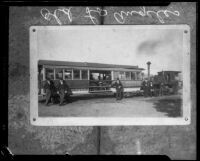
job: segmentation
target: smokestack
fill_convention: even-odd
[[[151,62],[149,61],[147,62],[148,74],[148,80],[150,80],[150,68]]]

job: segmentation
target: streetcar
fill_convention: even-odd
[[[116,93],[115,87],[112,87],[112,83],[116,81],[118,77],[122,83],[124,88],[124,92],[136,92],[140,90],[142,83],[142,72],[144,69],[137,66],[128,65],[106,64],[87,62],[80,62],[62,61],[40,60],[38,62],[38,92],[39,96],[45,96],[45,91],[42,84],[46,79],[47,77],[55,82],[59,80],[59,79],[63,79],[67,83],[71,90],[73,95],[79,94],[96,93],[102,93],[109,92]]]

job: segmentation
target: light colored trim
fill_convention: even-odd
[[[133,92],[140,91],[140,87],[135,87],[131,88],[124,88],[124,92]],[[116,89],[114,88],[110,88],[110,90],[114,93],[116,93]]]
[[[46,80],[46,70],[43,66],[42,68],[43,80],[43,81]]]
[[[63,68],[62,73],[63,71],[63,80],[65,80],[64,73],[65,73]]]
[[[135,80],[137,80],[138,79],[137,74],[137,72],[135,72]]]
[[[74,72],[72,68],[72,80],[74,80]]]
[[[184,118],[167,118],[161,117],[163,118],[149,117],[148,118],[142,117],[143,118],[139,117],[38,117],[37,116],[36,121],[32,121],[32,118],[30,123],[36,126],[82,126],[112,126],[110,125],[114,126],[141,125],[149,126],[156,125],[158,126],[163,125],[187,125],[191,122],[190,117],[186,122]]]
[[[80,80],[82,80],[82,70],[80,70]]]
[[[76,95],[81,94],[88,94],[89,92],[89,88],[88,90],[80,91],[73,91],[72,93]]]
[[[69,68],[73,69],[71,68],[76,69],[82,69],[89,70],[87,69],[92,70],[98,70],[103,71],[101,70],[106,71],[113,71],[111,70],[116,71],[143,71],[140,69],[131,69],[117,68],[101,68],[87,67],[81,67],[67,66],[63,66],[49,65],[43,65],[47,68]]]
[[[46,71],[44,67],[42,67],[43,80],[42,81],[46,80],[45,75],[45,71]],[[44,95],[45,93],[44,94],[44,90],[45,89],[41,88],[41,94]]]
[[[54,75],[54,80],[56,80],[56,75],[55,68],[53,69]]]
[[[114,80],[114,71],[111,71],[111,80]]]

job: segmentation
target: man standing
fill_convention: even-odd
[[[65,83],[65,87],[66,91],[64,92],[66,92],[64,100],[65,99],[68,103],[72,103],[72,99],[71,99],[70,95],[74,95],[73,94],[70,88],[67,83]]]
[[[116,88],[116,100],[121,100],[123,97],[123,86],[120,80],[119,79],[118,77],[117,80],[114,85]]]
[[[162,81],[160,84],[160,93],[159,91],[160,96],[163,96],[164,87],[164,83]]]
[[[148,83],[146,78],[143,83],[143,84],[144,97],[147,97],[148,95]]]
[[[149,83],[150,92],[149,90],[150,94],[150,97],[152,97],[154,92],[153,83],[151,80]]]
[[[63,79],[60,79],[58,85],[58,93],[60,97],[60,105],[59,103],[60,107],[62,105],[64,105],[65,91],[66,88],[65,83]]]
[[[52,88],[51,90],[52,85],[50,84],[52,84],[49,78],[48,77],[44,83],[46,84],[44,84],[44,88],[46,91],[46,100],[45,104],[47,107],[51,99],[52,95]]]

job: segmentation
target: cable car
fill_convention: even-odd
[[[38,60],[38,94],[41,96],[45,96],[45,91],[42,86],[42,82],[48,77],[55,82],[62,78],[67,83],[71,90],[73,94],[100,93],[111,92],[116,93],[116,89],[111,86],[113,82],[115,82],[118,77],[122,83],[124,88],[124,92],[134,92],[139,91],[142,83],[142,75],[141,73],[144,69],[137,66],[126,65],[106,64],[97,63],[83,62],[58,61],[45,60]]]

